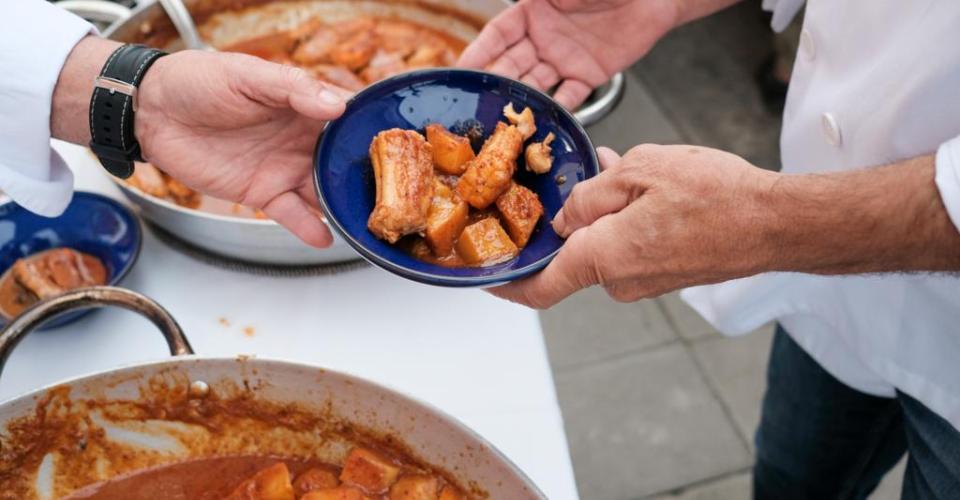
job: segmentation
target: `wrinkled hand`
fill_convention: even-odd
[[[673,0],[523,0],[504,11],[488,23],[475,41],[469,45],[462,55],[458,65],[492,71],[524,82],[538,89],[545,90],[559,84],[554,96],[564,107],[572,108],[582,103],[593,89],[609,80],[612,76],[644,55],[662,35],[677,23],[678,9]]]
[[[633,148],[621,158],[609,149],[599,148],[604,173],[576,186],[553,222],[554,229],[567,240],[556,258],[541,272],[527,279],[492,289],[494,295],[537,308],[548,308],[580,289],[600,284],[614,300],[626,302],[659,295],[682,287],[718,282],[753,274],[768,269],[778,252],[774,229],[778,223],[764,200],[780,174],[761,170],[736,155],[712,149],[683,145],[673,146],[644,145]]]
[[[331,234],[319,216],[312,180],[312,152],[324,121],[338,117],[343,111],[346,92],[316,80],[301,70],[240,54],[183,51],[161,58],[152,67],[141,84],[135,130],[147,160],[193,189],[220,198],[257,208],[311,245],[325,247],[332,242]]]

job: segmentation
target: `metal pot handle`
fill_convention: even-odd
[[[598,98],[589,104],[578,109],[574,113],[575,118],[584,126],[588,126],[598,121],[607,115],[616,106],[623,94],[625,87],[625,79],[622,73],[617,73],[611,79],[609,83]]]
[[[163,335],[173,356],[194,354],[194,352],[181,328],[167,310],[151,299],[141,294],[123,288],[103,286],[76,289],[34,305],[12,320],[0,333],[0,374],[3,369],[9,356],[20,341],[42,323],[64,312],[86,308],[98,308],[108,306],[116,306],[139,313],[144,316],[157,326]]]
[[[56,5],[85,19],[95,21],[111,24],[130,18],[132,10],[122,5],[102,0],[63,0],[55,3]]]

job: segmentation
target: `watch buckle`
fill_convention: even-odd
[[[131,97],[132,99],[132,108],[135,113],[138,109],[138,96],[137,87],[129,83],[112,78],[103,76],[97,76],[94,81],[95,87],[105,90],[113,94],[118,92]]]

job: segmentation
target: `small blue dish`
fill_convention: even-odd
[[[13,202],[0,205],[0,275],[6,272],[18,259],[56,247],[68,247],[95,256],[103,262],[107,271],[109,285],[116,285],[128,274],[138,257],[142,242],[142,232],[138,218],[128,209],[113,199],[97,194],[85,192],[75,192],[71,202],[63,214],[52,219],[34,214]],[[93,311],[90,309],[64,313],[43,325],[44,329],[59,327],[76,320]],[[6,319],[0,317],[0,327],[6,323]]]
[[[343,116],[328,123],[319,139],[315,155],[315,185],[321,206],[329,222],[359,254],[375,265],[409,279],[427,284],[456,287],[492,286],[523,278],[545,267],[559,250],[564,241],[553,231],[550,223],[576,184],[599,173],[599,163],[593,146],[585,131],[571,114],[545,94],[520,82],[486,72],[457,69],[431,69],[406,73],[379,82],[359,92],[348,102]],[[371,141],[379,131],[395,128],[423,130],[428,123],[440,123],[456,132],[480,122],[487,138],[499,121],[506,121],[501,111],[507,103],[513,103],[517,111],[529,106],[534,114],[538,131],[530,141],[541,141],[551,131],[557,137],[552,144],[554,163],[549,174],[536,175],[526,171],[522,154],[515,179],[538,194],[545,212],[528,244],[515,259],[499,265],[475,268],[448,268],[419,261],[400,248],[376,238],[367,228],[367,220],[375,204],[375,182],[368,152]]]

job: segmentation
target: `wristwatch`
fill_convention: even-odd
[[[165,52],[139,45],[130,44],[122,46],[113,52],[104,65],[99,75],[95,80],[95,87],[91,98],[89,119],[91,136],[90,147],[106,170],[113,175],[120,178],[126,178],[133,174],[134,161],[144,161],[134,130],[135,118],[138,107],[137,89],[150,66],[160,57],[165,56]]]

